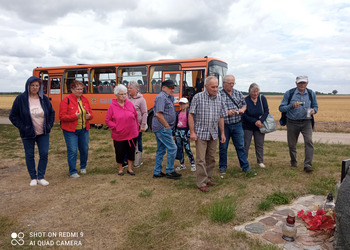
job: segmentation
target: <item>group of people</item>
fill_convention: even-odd
[[[180,166],[176,168],[177,171],[185,169],[183,148],[188,156],[191,166],[191,171],[196,171],[196,184],[200,191],[209,193],[209,187],[217,185],[211,179],[215,166],[215,159],[217,143],[219,139],[219,170],[221,174],[226,174],[227,166],[227,151],[231,137],[242,171],[251,176],[255,176],[256,172],[250,168],[247,158],[251,141],[253,136],[258,166],[266,168],[263,159],[264,134],[260,130],[269,113],[268,103],[265,96],[261,95],[259,86],[253,82],[249,88],[249,95],[245,98],[242,93],[234,88],[236,78],[232,75],[225,75],[223,79],[223,89],[219,90],[218,78],[214,76],[209,76],[205,79],[203,91],[198,93],[193,97],[190,107],[187,98],[179,99],[180,111],[176,112],[174,104],[174,95],[175,83],[171,80],[162,81],[161,91],[155,99],[153,110],[152,129],[156,136],[157,148],[153,173],[154,178],[165,177],[171,179],[180,179],[182,175],[176,172],[174,167],[175,159],[179,160]],[[27,80],[24,92],[15,99],[9,116],[10,120],[19,130],[25,151],[26,164],[31,179],[30,186],[35,186],[39,184],[46,186],[50,183],[44,178],[48,160],[49,134],[54,122],[55,113],[49,100],[43,93],[43,86],[40,78],[32,76]],[[106,116],[105,121],[111,131],[118,168],[118,175],[124,175],[123,165],[126,164],[128,175],[135,175],[134,169],[135,151],[142,152],[142,134],[147,128],[147,108],[146,101],[138,90],[138,84],[130,81],[128,88],[123,85],[118,85],[113,89],[117,99],[113,99]],[[80,174],[86,174],[86,169],[88,157],[90,120],[94,117],[88,99],[83,96],[84,84],[76,80],[71,83],[71,94],[62,100],[60,105],[59,116],[67,148],[67,159],[71,178],[80,178],[76,167],[77,153],[79,149],[80,157]],[[291,161],[291,167],[297,167],[296,148],[297,141],[300,133],[304,136],[305,146],[304,171],[312,172],[313,146],[312,139],[313,115],[317,113],[318,107],[315,93],[307,88],[308,80],[307,76],[297,76],[296,81],[296,87],[286,92],[278,109],[282,112],[286,112],[287,120],[287,137]],[[37,171],[35,166],[34,153],[35,143],[37,144],[40,158]],[[190,140],[195,141],[196,149],[196,159],[190,148]],[[162,162],[165,154],[167,154],[165,173],[163,171]]]
[[[196,184],[201,192],[210,192],[209,187],[217,185],[211,179],[215,166],[215,159],[217,143],[219,139],[219,170],[221,174],[226,174],[227,166],[227,153],[230,137],[232,139],[242,171],[251,176],[255,176],[256,172],[250,168],[247,158],[251,141],[254,136],[255,151],[259,167],[266,168],[263,158],[263,150],[265,134],[260,131],[269,113],[268,103],[265,96],[260,95],[260,88],[256,83],[252,83],[249,88],[249,94],[245,99],[241,92],[233,88],[235,84],[235,76],[226,74],[223,78],[223,89],[219,90],[218,77],[210,76],[205,79],[204,90],[193,97],[188,113],[183,116],[181,124],[187,123],[191,140],[195,141],[196,149]],[[297,137],[302,133],[305,143],[305,152],[304,171],[312,172],[313,145],[312,141],[313,115],[317,113],[318,107],[315,93],[311,90],[306,88],[308,81],[308,76],[297,76],[296,81],[296,87],[286,92],[278,109],[282,112],[286,112],[287,120],[287,137],[291,161],[291,167],[297,167],[296,152]],[[157,141],[157,150],[153,178],[165,177],[176,180],[182,176],[174,170],[174,162],[176,155],[176,146],[172,137],[172,128],[179,125],[174,106],[174,83],[170,80],[162,82],[162,91],[155,99],[153,123],[152,129],[155,133]],[[162,172],[162,162],[167,150],[166,173]],[[188,102],[183,99],[179,101],[183,113],[186,112],[182,106]],[[194,161],[191,151],[187,150],[191,165]],[[185,169],[182,165],[177,170]],[[186,145],[190,146],[188,140]]]

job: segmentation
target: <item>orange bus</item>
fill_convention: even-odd
[[[222,77],[226,74],[228,66],[224,61],[210,57],[187,59],[177,59],[141,62],[136,62],[80,65],[68,66],[46,67],[38,67],[33,70],[33,75],[42,79],[44,86],[44,92],[50,100],[56,113],[55,118],[55,122],[59,122],[59,105],[62,99],[70,94],[70,83],[74,80],[79,80],[85,84],[84,96],[90,100],[91,106],[94,114],[94,118],[90,124],[105,124],[105,116],[110,104],[115,97],[113,90],[116,84],[123,84],[127,86],[130,81],[136,81],[139,85],[142,94],[146,101],[149,113],[148,120],[148,124],[150,127],[153,114],[154,99],[161,90],[161,82],[165,80],[170,79],[174,81],[176,85],[174,97],[176,108],[178,108],[177,101],[182,97],[187,97],[190,102],[194,94],[203,90],[205,78],[210,75],[218,76],[220,88],[222,85]]]

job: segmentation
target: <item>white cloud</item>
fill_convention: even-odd
[[[246,91],[251,82],[257,82],[263,91],[276,91],[283,92],[294,85],[295,77],[301,74],[309,75],[311,89],[327,93],[335,89],[340,93],[350,93],[350,44],[350,4],[345,0],[288,0],[284,1],[270,0],[251,0],[239,1],[223,0],[215,1],[193,0],[155,0],[79,1],[63,0],[59,1],[47,0],[2,0],[0,4],[0,29],[2,36],[0,43],[0,91],[22,91],[26,80],[32,73],[33,69],[38,66],[73,65],[79,63],[97,63],[143,61],[171,58],[190,58],[212,56],[219,58],[229,63],[229,72],[236,75],[238,90]]]

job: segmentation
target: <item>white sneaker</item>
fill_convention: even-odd
[[[179,171],[187,168],[186,167],[184,164],[181,164],[180,166],[175,169],[178,171]]]
[[[196,166],[197,165],[193,164],[191,166],[191,171],[194,172],[196,171]]]
[[[36,186],[37,184],[38,183],[36,179],[32,179],[30,183],[30,186]]]
[[[36,182],[39,184],[45,186],[49,185],[49,182],[44,179],[41,179]]]
[[[72,178],[79,178],[81,176],[76,173],[69,176]]]
[[[86,174],[86,172],[87,174],[86,169],[81,169],[80,172],[80,174]]]
[[[265,166],[264,163],[259,163],[258,165],[260,166],[258,167],[265,168],[267,167]]]

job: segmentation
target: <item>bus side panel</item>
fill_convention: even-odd
[[[113,99],[117,99],[116,98],[114,94],[83,94],[84,98],[85,97],[89,100],[90,104],[93,114],[94,118],[90,121],[90,124],[105,124],[105,119],[107,111]]]

